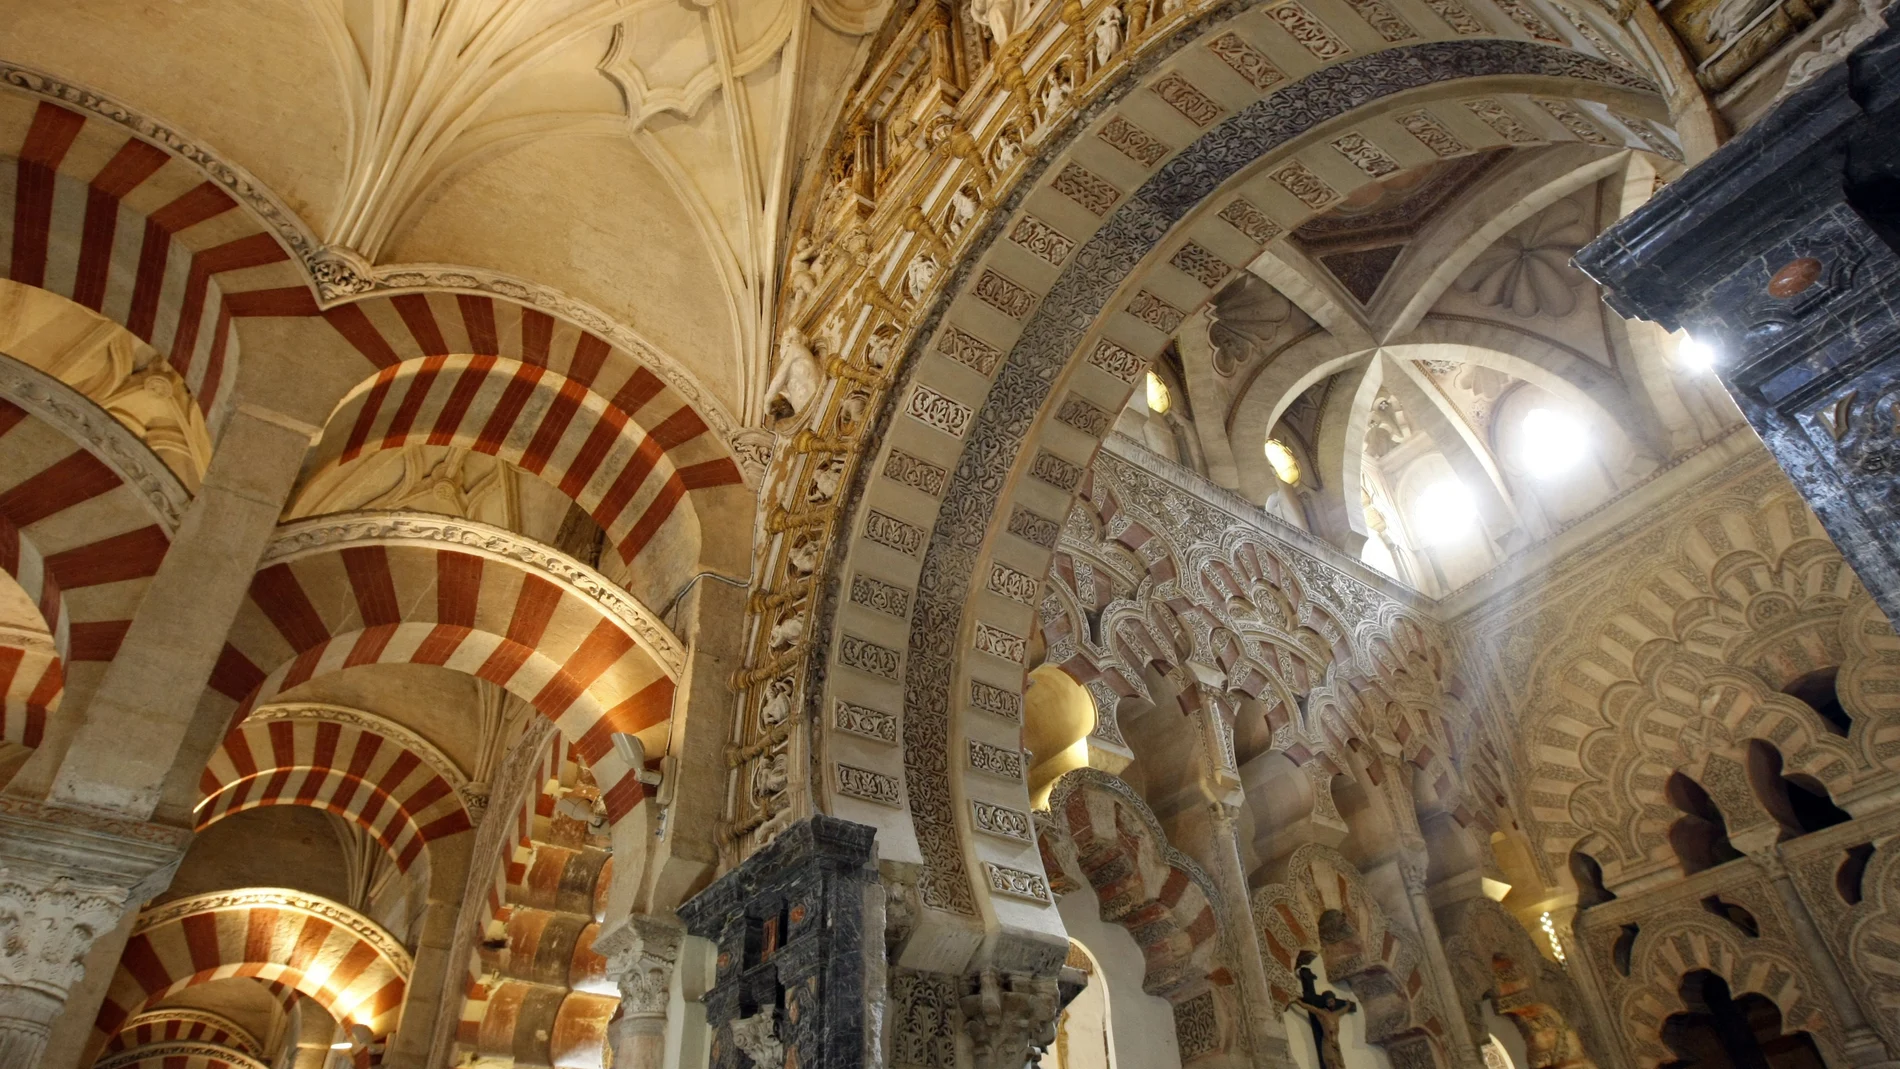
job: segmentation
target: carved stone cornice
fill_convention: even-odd
[[[358,912],[326,898],[286,888],[248,888],[239,890],[204,894],[176,900],[141,914],[133,929],[134,935],[196,915],[259,908],[294,912],[321,919],[346,930],[371,947],[407,981],[414,964],[409,953],[394,936]]]
[[[193,1058],[202,1059],[204,1064],[225,1065],[235,1069],[270,1069],[266,1064],[248,1055],[220,1045],[189,1041],[165,1041],[139,1047],[113,1054],[94,1063],[94,1069],[123,1069],[150,1064],[172,1064],[165,1059],[171,1058],[188,1059]]]
[[[623,624],[638,643],[676,679],[685,669],[684,645],[660,619],[624,589],[599,572],[564,553],[504,528],[432,513],[391,511],[350,513],[317,517],[285,524],[260,560],[258,568],[357,545],[409,546],[448,549],[533,568],[567,592],[593,602]]]
[[[366,711],[324,703],[308,702],[266,704],[252,711],[240,725],[278,721],[314,721],[344,724],[374,733],[416,754],[461,794],[469,785],[468,777],[452,759],[421,735],[398,723]]]
[[[58,379],[8,355],[0,353],[0,395],[66,435],[106,465],[136,492],[148,511],[169,537],[175,534],[192,495],[143,440],[98,405]]]

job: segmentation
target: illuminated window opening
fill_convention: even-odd
[[[1412,509],[1412,523],[1427,542],[1440,545],[1454,542],[1466,536],[1474,528],[1476,507],[1474,499],[1463,483],[1453,477],[1430,485],[1419,494]]]
[[[1165,384],[1151,371],[1146,374],[1146,398],[1147,406],[1153,413],[1166,414],[1171,406],[1171,396]]]
[[[1538,407],[1527,412],[1521,424],[1521,442],[1518,452],[1520,461],[1528,472],[1539,479],[1551,478],[1568,472],[1582,460],[1589,448],[1589,432],[1582,422],[1567,413],[1548,408]]]
[[[1289,447],[1279,439],[1267,439],[1264,448],[1265,455],[1270,465],[1281,482],[1290,485],[1299,484],[1301,477],[1301,470],[1297,459]]]

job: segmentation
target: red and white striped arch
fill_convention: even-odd
[[[281,888],[255,888],[190,897],[150,910],[136,922],[95,1023],[95,1045],[109,1041],[151,1004],[191,986],[239,976],[282,983],[317,1002],[345,1029],[361,1023],[375,1037],[387,1037],[398,1023],[413,962],[398,940],[356,911],[318,896]]]
[[[164,1007],[142,1013],[128,1021],[105,1049],[108,1055],[136,1048],[165,1043],[193,1043],[220,1046],[253,1058],[259,1057],[261,1049],[255,1037],[234,1022],[220,1015],[201,1010],[178,1007]]]
[[[0,356],[0,479],[0,564],[15,595],[44,628],[48,640],[42,649],[16,644],[0,649],[0,689],[7,697],[0,739],[36,747],[63,693],[88,695],[119,645],[190,498],[176,478],[137,436],[71,388],[28,366]]]
[[[406,322],[429,316],[429,354],[388,366],[345,399],[334,415],[316,453],[312,482],[374,451],[414,445],[458,446],[500,458],[548,481],[588,512],[603,529],[623,562],[630,562],[668,528],[690,521],[678,507],[692,491],[742,484],[741,476],[725,445],[696,412],[649,370],[622,356],[600,338],[563,326],[557,349],[564,357],[549,365],[551,338],[542,337],[529,361],[480,354],[499,348],[491,300],[410,295],[388,303],[413,309]],[[476,348],[450,355],[435,351],[448,344],[431,309],[464,317],[464,336],[455,339]],[[514,308],[521,335],[537,320],[542,333],[555,333],[555,321],[541,313]],[[482,330],[468,330],[465,320],[475,306],[487,310]]]
[[[269,1069],[266,1063],[237,1051],[214,1044],[185,1040],[168,1040],[106,1056],[93,1063],[92,1069]]]
[[[439,752],[399,730],[383,729],[368,714],[318,707],[264,708],[231,730],[202,775],[196,827],[201,830],[230,814],[269,805],[299,805],[324,809],[355,822],[374,836],[406,872],[431,841],[471,830],[472,824],[456,785],[462,778]]]
[[[611,746],[613,733],[643,734],[651,752],[659,753],[683,656],[678,640],[644,608],[595,571],[502,529],[428,514],[362,513],[289,524],[267,552],[212,676],[206,699],[239,718],[276,695],[320,675],[375,663],[429,664],[459,671],[505,687],[549,717],[594,771],[612,820],[627,814],[645,795],[638,776]]]
[[[244,315],[271,314],[288,289],[308,295],[301,273],[280,241],[198,167],[137,136],[118,123],[28,95],[0,92],[0,264],[12,281],[49,290],[112,319],[163,353],[191,390],[215,439],[229,405],[240,352],[233,320]]]

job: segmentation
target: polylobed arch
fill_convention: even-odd
[[[1810,985],[1809,970],[1795,948],[1744,938],[1736,928],[1691,905],[1645,917],[1631,949],[1630,979],[1614,986],[1610,993],[1612,1015],[1624,1024],[1626,1045],[1636,1069],[1657,1069],[1678,1059],[1661,1036],[1665,1020],[1689,1009],[1680,993],[1682,978],[1702,969],[1722,978],[1737,996],[1749,992],[1771,1000],[1781,1012],[1784,1031],[1806,1031],[1815,1037],[1830,1065],[1847,1057],[1840,1044],[1845,1032],[1822,993]]]
[[[201,776],[196,825],[199,831],[229,815],[266,805],[302,805],[325,809],[360,825],[384,847],[405,873],[433,841],[470,830],[473,824],[459,789],[467,780],[446,756],[423,739],[373,715],[333,706],[297,704],[257,708],[228,734]]]
[[[282,888],[253,888],[194,896],[147,910],[137,921],[108,988],[93,1031],[91,1050],[96,1052],[153,1003],[188,987],[233,976],[284,984],[316,1002],[345,1030],[360,1024],[376,1039],[386,1039],[398,1024],[413,963],[408,952],[392,935],[353,909],[317,896]]]
[[[371,663],[429,663],[489,680],[530,703],[557,726],[595,772],[609,816],[617,821],[645,798],[641,768],[632,768],[613,741],[616,734],[635,735],[655,755],[663,751],[676,680],[684,665],[683,645],[649,610],[589,567],[497,528],[428,514],[366,513],[306,520],[286,526],[266,552],[202,700],[236,721],[282,692],[322,674]]]
[[[1604,1038],[1597,1033],[1579,992],[1561,967],[1549,962],[1520,922],[1504,906],[1478,895],[1436,910],[1446,958],[1461,1001],[1457,1009],[1465,1015],[1472,1035],[1484,1035],[1482,1005],[1487,999],[1519,1028],[1531,1059],[1527,1069],[1589,1069],[1599,1063]]]

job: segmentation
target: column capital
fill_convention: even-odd
[[[599,937],[594,944],[595,951],[607,958],[606,975],[617,983],[621,999],[621,1016],[663,1016],[666,1011],[672,975],[679,956],[685,929],[679,924],[650,916],[636,914],[626,918],[616,927]]]

